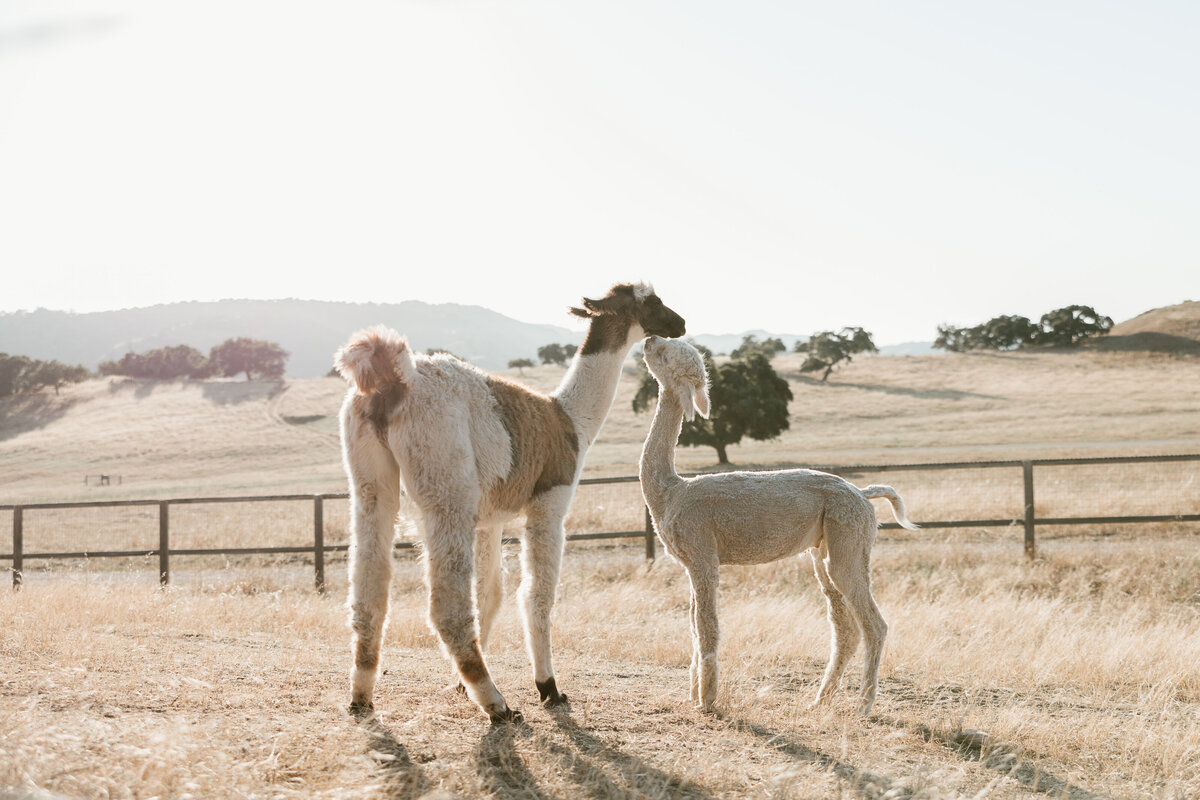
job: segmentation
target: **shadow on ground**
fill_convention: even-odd
[[[701,787],[682,777],[673,775],[634,755],[598,738],[592,731],[577,724],[566,709],[552,714],[556,729],[548,735],[538,734],[527,724],[494,726],[481,740],[477,749],[475,766],[485,789],[503,798],[544,798],[548,796],[526,766],[520,752],[522,748],[538,750],[557,765],[557,773],[571,782],[571,797],[608,797],[633,796],[681,798],[688,800],[714,800],[714,796]]]
[[[1112,800],[1108,796],[1094,793],[1054,776],[1035,761],[1023,757],[1019,747],[1011,743],[997,740],[983,732],[971,730],[945,730],[893,718],[877,717],[878,721],[895,728],[913,732],[928,742],[937,742],[967,760],[982,762],[984,766],[1018,782],[1027,789],[1065,800]]]
[[[39,392],[26,395],[20,395],[4,401],[0,405],[0,419],[4,420],[0,428],[0,441],[14,438],[28,432],[46,427],[64,416],[78,400],[69,396],[55,396]]]

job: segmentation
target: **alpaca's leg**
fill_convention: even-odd
[[[827,567],[829,576],[836,587],[842,594],[862,630],[865,650],[861,700],[858,712],[865,717],[869,713],[876,699],[878,672],[888,627],[871,594],[870,579],[870,546],[874,538],[873,530],[850,533],[839,545],[830,537]]]
[[[558,691],[552,665],[550,619],[559,578],[564,541],[563,519],[574,488],[565,486],[552,489],[538,496],[527,508],[527,529],[521,554],[523,576],[518,598],[523,614],[527,645],[541,702],[552,706],[567,702],[567,696]]]
[[[689,671],[689,682],[690,686],[689,699],[694,703],[698,703],[700,699],[699,686],[699,680],[701,657],[696,612],[696,597],[694,591],[690,591],[689,625],[692,650],[692,656]]]
[[[831,627],[831,650],[828,664],[815,700],[814,705],[826,702],[834,692],[838,690],[846,666],[856,650],[861,636],[859,625],[855,620],[843,596],[831,582],[823,559],[824,547],[821,551],[812,553],[815,574],[827,602],[828,619]]]
[[[518,719],[520,715],[509,708],[493,682],[484,662],[478,641],[472,603],[473,542],[475,530],[474,515],[454,508],[425,511],[426,576],[430,594],[429,613],[431,623],[453,661],[469,697],[495,721]]]
[[[352,518],[351,522],[350,585],[348,604],[351,614],[353,662],[351,712],[362,713],[373,709],[373,692],[377,677],[381,642],[388,609],[388,596],[392,567],[392,549],[399,503],[399,472],[389,452],[372,442],[361,443],[349,454]]]
[[[708,711],[712,709],[717,693],[718,669],[717,651],[719,636],[719,628],[717,611],[718,571],[716,565],[689,568],[689,572],[696,609],[697,642],[699,647],[698,660],[698,682],[699,708]]]
[[[480,649],[486,653],[490,633],[501,604],[503,595],[502,552],[502,525],[478,529],[475,542],[475,568],[476,572],[475,593],[478,622],[478,630]]]

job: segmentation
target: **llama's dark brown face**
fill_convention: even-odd
[[[684,335],[686,331],[685,320],[677,313],[666,306],[656,294],[650,293],[640,300],[637,304],[636,320],[648,335],[660,336],[667,338],[676,338]]]
[[[670,338],[682,336],[685,332],[685,320],[665,305],[647,284],[617,284],[604,297],[596,300],[584,298],[582,308],[571,308],[572,314],[591,320],[591,326],[580,351],[581,355],[617,350],[628,345],[628,336],[633,325],[639,326],[646,335],[657,335]]]

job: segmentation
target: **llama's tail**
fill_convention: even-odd
[[[343,377],[354,383],[359,393],[367,395],[390,386],[410,385],[417,376],[416,365],[406,339],[386,326],[379,325],[355,333],[347,344],[337,351],[334,358],[334,366]]]
[[[860,490],[868,498],[886,498],[891,505],[897,521],[902,527],[911,530],[916,530],[920,527],[908,520],[905,505],[901,497],[891,486],[883,485],[870,485]]]

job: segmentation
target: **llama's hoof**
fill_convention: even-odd
[[[567,695],[558,691],[556,685],[555,677],[551,677],[544,682],[534,681],[538,690],[541,704],[546,707],[555,707],[567,704],[568,700]]]
[[[489,716],[493,725],[506,724],[517,724],[524,721],[523,714],[519,711],[506,706],[502,711],[496,712],[489,712]]]
[[[357,719],[361,719],[369,716],[374,713],[374,706],[372,700],[354,700],[348,707],[349,714]]]
[[[460,680],[451,686],[453,691],[460,695],[464,696],[468,693],[465,686]]]
[[[694,705],[696,710],[700,711],[701,713],[710,714],[715,713],[714,702],[700,702]]]

